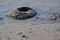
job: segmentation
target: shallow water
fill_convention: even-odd
[[[31,0],[24,0],[26,1],[22,0],[12,0],[14,1],[10,0],[0,0],[0,15],[4,16],[6,19],[5,15],[7,15],[5,14],[12,10],[18,8],[16,7],[26,6],[30,7],[37,11],[37,17],[39,17],[39,20],[34,19],[35,17],[31,19],[34,20],[35,20],[41,23],[43,23],[43,21],[46,23],[59,23],[59,21],[60,19],[56,21],[54,21],[54,22],[49,20],[48,18],[52,13],[56,12],[60,12],[60,4],[59,6],[60,2],[59,0],[52,0],[54,1],[50,0],[45,0],[47,1],[41,0],[35,0],[29,1]],[[31,20],[30,19],[30,21],[31,21]]]
[[[54,13],[54,12],[60,12],[60,0],[0,0],[0,14],[4,18],[5,18],[0,20],[0,31],[2,34],[1,34],[2,36],[1,36],[1,40],[26,40],[24,38],[21,38],[22,37],[17,35],[19,33],[22,31],[22,32],[25,32],[23,34],[26,34],[29,38],[28,40],[40,40],[41,39],[41,40],[60,40],[57,38],[57,36],[56,36],[57,34],[60,35],[60,34],[58,34],[59,33],[59,31],[56,33],[57,28],[60,28],[60,19],[57,19],[57,20],[49,20],[49,16],[52,15],[52,13]],[[15,19],[13,19],[6,16],[7,13],[10,12],[10,11],[15,9],[19,7],[22,7],[22,6],[27,6],[27,7],[30,7],[37,11],[37,15],[34,17],[29,19],[26,19],[26,20],[15,20]],[[29,28],[33,28],[30,31]],[[29,32],[32,32],[32,34],[29,33]],[[55,37],[53,35],[55,35]],[[9,36],[10,38],[8,38]],[[45,30],[45,31],[44,31]],[[50,32],[50,33],[49,32]],[[48,34],[49,33],[49,34]]]

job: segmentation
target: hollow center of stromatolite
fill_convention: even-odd
[[[22,11],[25,12],[29,10],[31,8],[26,7],[25,7],[18,8],[18,11]]]

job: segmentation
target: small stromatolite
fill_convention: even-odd
[[[60,18],[60,13],[56,12],[51,15],[53,16],[50,16],[50,20],[57,20],[55,19]]]

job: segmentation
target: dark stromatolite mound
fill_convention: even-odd
[[[14,10],[13,11],[8,13],[7,16],[9,16],[16,19],[25,19],[33,17],[36,15],[36,11],[31,8],[27,7],[19,7],[21,8],[16,8],[18,9]]]

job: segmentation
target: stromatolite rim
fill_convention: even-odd
[[[36,11],[29,7],[21,7],[19,8],[15,9],[17,10],[12,11],[10,15],[8,16],[11,16],[16,19],[27,19],[35,16],[37,13]],[[16,16],[11,15],[14,14]]]

